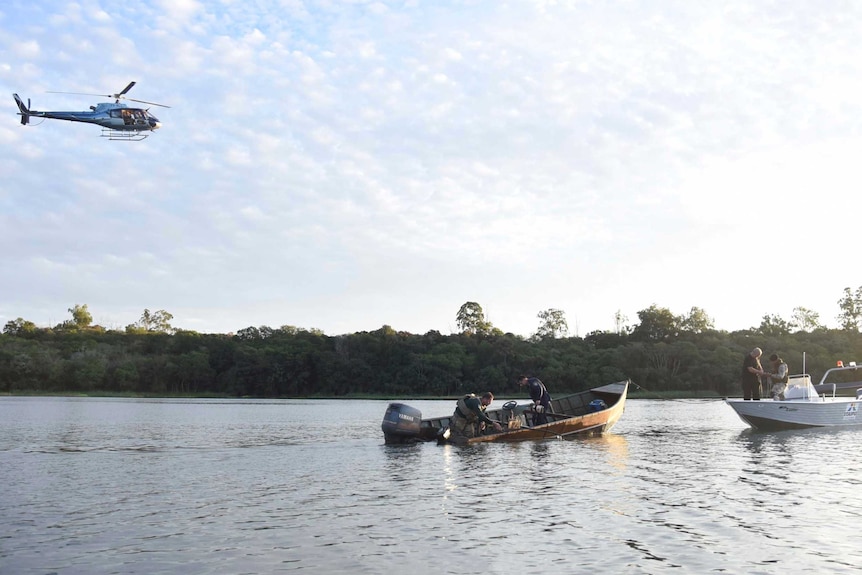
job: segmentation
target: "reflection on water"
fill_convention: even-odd
[[[609,465],[621,471],[625,470],[628,457],[628,449],[626,440],[624,436],[611,433],[597,439],[603,447],[607,455],[607,461]]]
[[[166,401],[0,398],[0,572],[20,574],[195,573],[270,573],[292,571],[379,573],[389,571],[427,573],[734,573],[857,572],[862,556],[857,548],[858,430],[751,433],[722,401],[631,401],[613,434],[580,440],[475,445],[464,448],[432,444],[384,445],[380,425],[387,402],[363,401]],[[428,416],[450,411],[452,402],[420,402]]]

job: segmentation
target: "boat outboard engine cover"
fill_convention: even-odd
[[[417,441],[419,437],[421,420],[421,412],[417,409],[401,403],[390,403],[387,409],[381,426],[385,437],[385,443],[389,444],[396,443],[411,443]]]

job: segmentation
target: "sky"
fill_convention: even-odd
[[[796,307],[812,310],[827,327],[837,327],[843,289],[862,287],[862,276],[852,265],[860,244],[855,215],[862,175],[862,4],[832,2],[548,1],[176,0],[71,2],[6,0],[0,11],[0,326],[19,317],[46,328],[71,319],[70,307],[87,304],[94,323],[116,330],[140,320],[144,309],[169,311],[174,328],[226,334],[251,326],[293,326],[338,335],[390,327],[415,334],[458,332],[456,314],[464,302],[477,302],[495,328],[527,337],[537,331],[543,309],[563,310],[572,336],[616,329],[617,313],[630,325],[652,304],[682,316],[699,307],[724,331],[758,327],[766,314],[790,320]],[[171,106],[149,108],[163,126],[141,143],[101,139],[98,126],[37,118],[22,127],[12,95],[16,92],[36,110],[82,110],[111,98],[48,92],[110,95],[137,81],[128,97]]]

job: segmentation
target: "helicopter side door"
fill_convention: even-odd
[[[120,108],[116,109],[109,110],[110,123],[110,127],[114,129],[128,129],[129,127],[134,125],[134,119],[129,109],[125,108]]]

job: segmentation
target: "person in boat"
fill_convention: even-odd
[[[494,395],[489,391],[478,397],[474,394],[468,394],[458,400],[450,424],[450,428],[453,433],[466,438],[477,437],[490,423],[498,433],[502,430],[502,426],[497,422],[489,418],[484,412],[494,399]]]
[[[773,400],[784,400],[789,378],[788,367],[782,358],[776,354],[772,354],[769,359],[771,364],[771,371],[767,375],[769,383],[771,383],[771,389],[770,394]]]
[[[547,413],[551,411],[550,407],[551,397],[546,387],[540,379],[535,377],[528,377],[521,374],[518,378],[518,385],[522,387],[526,386],[528,390],[530,398],[533,402],[533,408],[536,413],[533,420],[533,425],[539,425],[548,423]]]
[[[742,368],[742,378],[743,400],[760,400],[761,396],[761,377],[767,374],[762,368],[760,361],[762,354],[761,348],[755,347],[752,351],[746,354]]]

